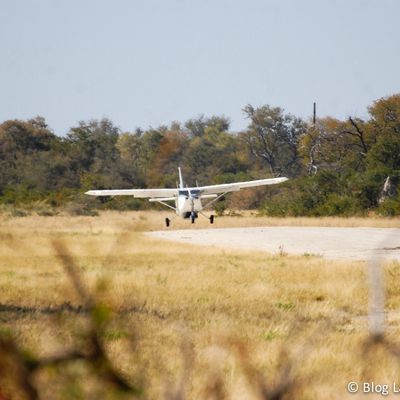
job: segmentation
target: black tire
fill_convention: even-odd
[[[214,222],[214,215],[211,215],[210,218],[210,224],[213,224]]]
[[[170,219],[169,218],[165,218],[165,222],[167,228],[168,227],[170,226]]]
[[[191,214],[191,217],[190,217],[192,225],[195,221],[195,215],[193,214]]]

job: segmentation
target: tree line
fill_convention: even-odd
[[[83,195],[86,190],[141,187],[175,187],[177,182],[177,166],[181,165],[188,184],[213,184],[275,176],[287,176],[292,179],[282,185],[235,193],[215,205],[218,211],[237,208],[257,208],[267,215],[282,216],[362,215],[373,213],[392,215],[400,215],[400,198],[398,190],[400,175],[400,93],[374,101],[368,108],[367,119],[352,117],[343,120],[330,117],[319,118],[313,123],[286,112],[280,107],[246,105],[243,110],[248,122],[247,128],[240,132],[231,132],[229,119],[225,116],[197,117],[184,122],[174,122],[167,126],[123,132],[109,119],[81,121],[64,136],[57,135],[47,124],[43,116],[27,120],[8,120],[0,124],[0,204],[3,208],[12,207],[21,209],[40,208],[44,214],[55,212],[64,207],[74,213],[89,212],[96,209],[136,209],[151,206],[146,202],[130,198],[93,199]]]

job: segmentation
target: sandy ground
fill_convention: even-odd
[[[400,229],[390,228],[346,228],[324,227],[255,227],[251,228],[218,228],[194,230],[182,230],[158,231],[147,233],[152,237],[169,240],[200,245],[247,250],[252,249],[276,253],[301,254],[316,255],[334,259],[368,260],[375,257],[400,260]]]

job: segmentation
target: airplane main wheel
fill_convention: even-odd
[[[210,218],[210,224],[213,224],[214,222],[214,215],[211,215]]]
[[[165,218],[165,222],[167,228],[168,227],[170,226],[170,219],[169,218]]]

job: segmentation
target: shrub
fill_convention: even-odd
[[[395,198],[391,198],[387,199],[380,204],[376,210],[377,214],[388,217],[399,216],[400,214],[400,201],[399,197]]]
[[[317,208],[316,213],[320,215],[327,216],[347,216],[361,214],[363,213],[363,211],[359,201],[355,198],[351,197],[347,195],[340,195],[335,193],[328,196],[324,203],[323,203]]]

